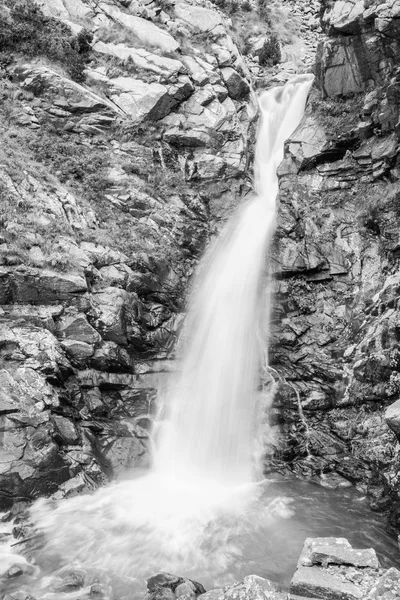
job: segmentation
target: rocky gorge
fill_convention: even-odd
[[[400,532],[399,442],[400,438],[400,363],[397,307],[400,282],[398,259],[400,114],[400,3],[395,0],[325,0],[306,3],[289,0],[271,3],[143,0],[5,0],[0,3],[0,367],[0,508],[14,516],[35,498],[51,495],[60,498],[92,491],[134,469],[147,469],[151,462],[151,427],[157,411],[157,392],[174,366],[174,347],[181,328],[191,275],[204,249],[236,206],[252,194],[252,164],[258,117],[256,89],[281,84],[296,73],[315,70],[316,79],[302,123],[286,144],[285,157],[279,169],[280,191],[275,241],[271,253],[276,289],[268,379],[278,384],[269,417],[275,440],[267,447],[266,472],[293,473],[331,487],[355,486],[369,497],[373,510],[386,512],[392,534]],[[398,596],[398,570],[380,570],[373,553],[356,557],[346,540],[308,540],[290,589],[290,598],[360,598],[392,600]],[[271,583],[251,578],[235,587],[206,593],[209,598],[264,598],[280,600],[288,596]],[[173,576],[149,586],[149,598],[198,597],[205,588]],[[108,597],[99,587],[90,591],[90,597]],[[80,590],[79,579],[71,581],[71,590]]]

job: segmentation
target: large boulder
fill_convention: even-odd
[[[308,538],[305,542],[296,570],[290,585],[290,596],[299,600],[303,598],[318,598],[330,600],[362,600],[379,576],[379,563],[374,549],[362,550],[354,550],[346,538]]]
[[[205,593],[204,587],[199,583],[195,581],[177,576],[167,573],[160,573],[147,580],[147,587],[148,591],[145,597],[145,600],[173,600],[183,596],[188,599],[194,599],[200,595]]]

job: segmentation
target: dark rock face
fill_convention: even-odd
[[[336,96],[362,92],[370,88],[385,84],[399,61],[400,55],[399,37],[400,31],[399,10],[397,2],[383,2],[373,1],[364,3],[350,0],[343,2],[332,2],[323,0],[322,26],[330,39],[321,42],[317,51],[317,74],[321,90],[324,96]]]
[[[272,361],[284,380],[275,399],[272,418],[283,424],[284,435],[275,455],[277,468],[283,467],[280,460],[287,461],[298,474],[324,479],[326,485],[346,485],[350,482],[369,494],[374,509],[391,508],[391,525],[398,529],[400,504],[397,402],[399,385],[398,293],[400,287],[398,241],[399,162],[400,142],[398,127],[400,105],[398,64],[399,50],[397,2],[349,2],[323,2],[322,22],[327,36],[321,41],[317,61],[317,90],[313,90],[303,122],[286,145],[285,159],[280,167],[280,198],[276,247],[274,258],[277,277],[277,304],[274,317]],[[370,72],[362,67],[363,59],[370,65]],[[366,46],[375,58],[365,54]]]
[[[193,599],[205,593],[204,587],[198,582],[187,579],[166,573],[160,573],[147,580],[147,585],[148,591],[145,597],[146,600],[173,600],[182,597]]]

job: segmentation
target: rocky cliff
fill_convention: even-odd
[[[207,242],[234,208],[252,191],[251,168],[258,114],[254,87],[282,82],[299,70],[310,70],[318,35],[317,0],[304,8],[302,3],[286,0],[280,3],[191,0],[0,0],[0,8],[0,452],[0,510],[41,495],[77,493],[98,486],[130,468],[148,468],[150,457],[148,432],[155,413],[156,390],[171,367],[170,359],[179,332],[190,276]]]
[[[372,506],[377,509],[390,509],[390,523],[397,530],[400,524],[399,440],[400,436],[400,379],[398,299],[399,295],[400,141],[400,1],[335,1],[321,2],[322,35],[317,49],[316,84],[303,122],[287,144],[285,158],[280,168],[280,200],[276,246],[273,253],[277,276],[277,304],[274,317],[273,367],[278,371],[281,383],[273,409],[272,420],[283,427],[284,435],[276,450],[274,467],[283,468],[282,461],[288,461],[295,472],[315,478],[327,485],[338,486],[354,484],[372,497]]]
[[[169,368],[165,359],[173,348],[180,325],[188,280],[202,248],[229,211],[252,188],[248,173],[256,127],[257,107],[249,70],[237,46],[233,21],[209,2],[50,0],[0,2],[0,204],[0,414],[1,426],[0,509],[62,488],[62,495],[99,485],[130,467],[148,467],[148,429],[155,412],[154,398],[158,379]],[[235,10],[238,24],[243,11]],[[260,34],[271,31],[265,23]]]

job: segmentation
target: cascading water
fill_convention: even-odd
[[[216,243],[203,260],[195,283],[185,328],[181,374],[172,393],[170,424],[160,442],[157,466],[161,472],[179,477],[198,476],[222,482],[240,484],[254,480],[254,441],[257,436],[257,384],[260,350],[258,338],[262,294],[260,288],[266,253],[274,227],[276,198],[278,191],[277,168],[283,157],[284,142],[299,124],[313,77],[307,75],[299,77],[283,87],[264,92],[260,100],[262,119],[256,148],[255,175],[257,196],[240,210],[228,224]]]
[[[229,566],[233,558],[238,561],[242,552],[237,543],[237,538],[257,529],[261,518],[265,522],[286,506],[271,501],[261,508],[257,500],[259,487],[255,482],[254,452],[257,435],[257,390],[260,348],[258,337],[262,303],[261,285],[266,253],[274,227],[276,197],[278,189],[276,170],[283,156],[284,142],[299,123],[313,78],[307,75],[298,77],[281,88],[269,90],[260,96],[261,120],[256,151],[256,196],[238,211],[201,263],[194,287],[183,337],[181,371],[170,391],[166,421],[159,435],[153,471],[146,476],[108,486],[91,495],[64,500],[56,506],[47,500],[38,501],[32,508],[32,518],[44,536],[44,544],[36,560],[43,572],[82,566],[91,577],[101,576],[109,581],[121,598],[129,591],[129,599],[136,579],[142,586],[145,577],[161,570],[196,576],[205,583],[228,583]]]

